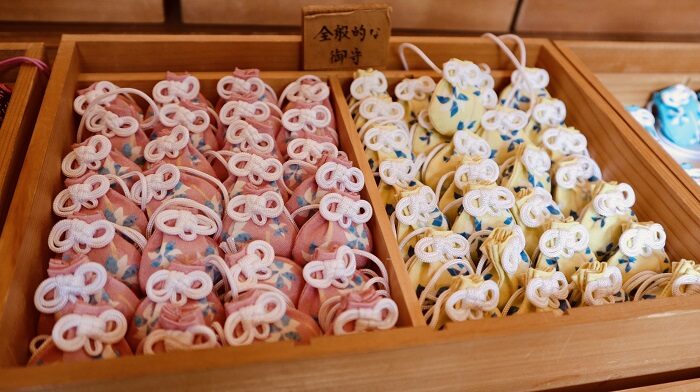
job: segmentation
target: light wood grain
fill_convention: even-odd
[[[700,34],[700,26],[697,22],[697,17],[700,12],[700,3],[695,0],[668,0],[661,2],[654,0],[589,0],[585,1],[569,0],[523,0],[515,26],[515,32],[558,33],[619,33],[644,35],[653,34]]]
[[[102,0],[22,0],[20,1],[6,1],[0,2],[0,20],[7,21],[74,22],[128,23],[162,23],[164,18],[163,0],[122,0],[118,1]]]
[[[38,112],[47,78],[39,72],[35,66],[29,65],[23,65],[13,70],[3,73],[3,82],[12,85],[12,93],[5,117],[0,127],[0,231],[3,226],[7,211],[12,197]],[[43,59],[44,54],[43,43],[0,43],[0,59],[18,56],[25,56],[39,59]]]
[[[517,0],[415,0],[407,1],[390,0],[381,2],[393,7],[391,18],[392,28],[418,30],[457,31],[481,31],[508,32],[516,6]],[[180,0],[183,23],[193,24],[220,24],[282,26],[301,26],[301,8],[306,5],[331,5],[348,3],[340,0],[290,0],[281,2],[274,0],[261,0],[253,2],[242,0]],[[352,3],[378,3],[372,0],[359,0]]]
[[[556,45],[568,60],[595,90],[605,99],[618,115],[635,131],[636,137],[652,149],[661,163],[700,201],[700,187],[678,164],[638,123],[623,107],[628,104],[645,104],[653,91],[666,87],[674,83],[687,83],[694,88],[700,88],[700,44],[678,43],[649,43],[557,41]]]
[[[194,36],[190,37],[69,36],[61,45],[28,154],[32,157],[23,168],[0,244],[0,365],[1,389],[105,390],[210,389],[312,390],[347,389],[464,390],[543,389],[582,385],[592,388],[625,388],[672,377],[688,377],[692,369],[700,367],[700,354],[693,345],[700,317],[700,296],[662,299],[600,307],[576,308],[564,317],[539,314],[452,324],[437,333],[424,325],[341,337],[319,337],[306,346],[284,343],[127,358],[31,368],[20,367],[27,360],[26,344],[33,334],[37,315],[32,304],[32,293],[44,274],[48,251],[44,242],[53,219],[50,206],[53,195],[61,188],[60,160],[72,141],[76,122],[71,105],[74,89],[104,77],[121,84],[147,89],[168,69],[173,71],[194,70],[203,81],[203,89],[212,97],[214,81],[238,63],[248,65],[265,57],[270,48],[291,54],[292,59],[278,59],[262,76],[277,88],[300,73],[283,70],[282,64],[298,64],[298,40],[281,37]],[[636,210],[643,219],[657,220],[666,226],[671,255],[700,258],[700,245],[694,237],[700,213],[697,200],[616,112],[551,43],[545,40],[528,40],[530,64],[547,69],[552,77],[550,92],[567,103],[569,123],[585,131],[592,154],[604,169],[606,178],[629,182],[637,192]],[[507,61],[493,44],[479,38],[392,38],[392,48],[405,41],[415,42],[440,64],[452,57],[467,58],[490,65],[500,87],[508,82]],[[363,194],[374,204],[376,215],[371,227],[382,243],[377,252],[392,271],[392,293],[402,306],[410,307],[415,297],[405,289],[395,239],[386,233],[388,221],[377,201],[376,189],[369,182]],[[353,135],[342,93],[350,79],[348,72],[321,74],[330,79],[343,146],[362,170],[368,170],[357,135]],[[411,59],[412,72],[398,71],[398,58],[392,54],[388,76],[393,82],[408,74],[427,74],[415,59]],[[402,324],[418,325],[416,309],[402,310]],[[196,48],[216,47],[209,65]],[[108,53],[137,55],[132,65]],[[137,57],[160,47],[159,54],[146,60]]]

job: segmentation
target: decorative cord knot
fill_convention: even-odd
[[[151,163],[159,162],[167,156],[171,158],[176,158],[181,154],[182,150],[188,146],[190,141],[189,130],[185,127],[181,125],[176,125],[168,135],[161,136],[147,143],[144,150],[144,156],[147,161]]]
[[[88,138],[86,144],[77,147],[67,154],[62,163],[62,171],[68,178],[76,178],[82,176],[89,170],[95,171],[101,168],[103,160],[107,158],[111,150],[112,145],[109,139],[102,135],[96,135]]]
[[[69,303],[76,303],[79,298],[88,303],[90,295],[97,293],[104,288],[107,282],[108,275],[104,267],[96,262],[89,262],[79,266],[72,274],[59,275],[45,279],[38,287],[34,296],[34,303],[37,309],[43,313],[55,313],[61,310]],[[48,294],[53,294],[51,299],[46,298]]]
[[[96,105],[87,110],[84,115],[86,119],[85,126],[88,131],[101,134],[109,138],[116,136],[123,137],[127,137],[136,133],[140,129],[140,124],[136,118],[129,116],[120,116],[98,105]]]
[[[102,175],[97,174],[88,178],[82,183],[70,185],[59,193],[54,200],[53,206],[53,210],[59,217],[66,217],[80,211],[83,207],[89,209],[95,209],[98,205],[99,199],[106,195],[110,188],[110,182],[108,178]],[[65,204],[70,201],[69,205]]]
[[[186,331],[157,329],[149,333],[143,340],[143,350],[144,354],[149,355],[155,354],[154,348],[159,343],[163,343],[165,352],[180,351],[187,351],[219,347],[216,333],[209,327],[205,325],[194,325],[187,328]],[[195,342],[200,338],[198,343]]]
[[[496,216],[513,207],[515,200],[513,193],[505,187],[497,186],[498,187],[483,189],[477,189],[470,191],[464,196],[462,204],[465,211],[470,215],[476,217],[480,217],[487,214],[492,216]]]
[[[270,107],[266,103],[259,101],[251,103],[243,101],[229,101],[223,105],[220,111],[220,120],[223,124],[230,125],[233,121],[240,120],[254,120],[260,122],[266,121],[270,117],[271,113]]]
[[[420,76],[422,77],[411,79],[404,79],[400,82],[399,82],[395,88],[395,95],[399,100],[408,101],[416,99],[417,100],[424,100],[435,90],[436,84],[432,78],[428,76]]]
[[[356,270],[356,258],[352,251],[352,249],[346,246],[342,246],[337,249],[334,259],[324,260],[315,260],[311,261],[304,266],[303,271],[304,281],[313,287],[320,289],[324,289],[333,286],[339,289],[343,289],[348,286]]]
[[[382,181],[388,185],[400,185],[403,187],[407,187],[413,180],[414,182],[420,169],[420,164],[423,162],[415,162],[408,158],[399,158],[381,161],[379,168],[379,174]]]
[[[445,305],[445,311],[450,320],[457,321],[473,320],[483,318],[483,313],[493,310],[497,307],[499,299],[499,290],[497,284],[493,281],[487,280],[482,282],[476,287],[470,287],[458,290],[451,294],[447,299]]]
[[[560,271],[556,271],[549,278],[538,277],[530,280],[527,284],[525,293],[528,301],[538,308],[545,309],[549,307],[558,309],[560,300],[565,300],[568,296],[569,292],[569,288],[567,280],[564,274]]]
[[[385,330],[393,328],[398,320],[398,307],[392,299],[386,298],[382,298],[375,304],[369,308],[364,307],[347,309],[338,315],[333,324],[333,333],[336,335],[341,335],[372,330]],[[351,322],[355,323],[352,331],[347,333],[345,326]]]
[[[256,98],[261,99],[265,94],[265,84],[259,77],[253,77],[246,79],[239,78],[231,75],[228,75],[221,78],[217,83],[217,92],[220,97],[226,100],[230,100],[235,95],[243,95],[251,93],[255,94]]]
[[[315,165],[324,153],[329,155],[331,157],[338,157],[339,152],[337,146],[329,142],[318,142],[312,139],[302,138],[297,138],[289,142],[287,146],[287,152],[290,159],[302,161]]]
[[[110,309],[103,312],[98,316],[74,314],[69,314],[64,316],[57,320],[52,331],[52,339],[57,347],[64,352],[73,352],[83,349],[89,356],[96,357],[102,354],[105,345],[115,344],[124,338],[127,331],[127,321],[123,314],[114,309]],[[71,331],[75,332],[72,337],[68,337]]]
[[[555,98],[554,100],[546,102],[541,102],[535,105],[532,114],[533,118],[546,129],[550,127],[558,126],[564,122],[566,115],[566,108],[563,102]]]
[[[585,136],[578,132],[573,132],[564,128],[559,128],[555,127],[545,131],[542,136],[542,144],[551,151],[559,152],[565,155],[578,154],[584,154],[587,149],[587,140]]]
[[[80,219],[63,219],[55,224],[50,231],[48,241],[49,248],[54,252],[60,254],[72,249],[77,253],[84,254],[95,248],[103,248],[113,241],[115,233],[115,226],[110,222],[103,219],[88,223]]]
[[[322,129],[330,125],[332,116],[330,110],[326,107],[320,104],[308,109],[290,109],[285,112],[282,117],[282,124],[284,128],[291,132],[298,132],[303,130],[309,132],[313,132],[319,129]]]
[[[193,271],[186,273],[180,271],[168,270],[158,270],[148,278],[146,286],[147,298],[156,303],[163,303],[168,302],[176,305],[183,306],[190,299],[195,300],[199,300],[208,296],[214,286],[210,276],[203,271]]]
[[[175,235],[185,241],[193,241],[199,236],[210,236],[216,234],[221,224],[211,217],[185,210],[166,209],[159,212],[155,217],[155,225],[162,233],[170,235]]]
[[[334,162],[326,162],[316,171],[315,178],[318,187],[327,190],[337,189],[341,191],[360,192],[364,186],[364,176],[360,169],[353,167],[347,167],[341,164]]]
[[[564,257],[569,258],[578,252],[584,252],[588,246],[589,242],[589,234],[587,229],[580,223],[576,223],[567,228],[550,229],[544,232],[540,238],[539,243],[539,248],[542,254],[550,258],[555,258]]]
[[[101,81],[96,83],[93,89],[75,98],[73,107],[76,113],[80,115],[84,115],[87,108],[98,98],[102,96],[106,96],[100,99],[100,105],[102,105],[110,103],[116,99],[117,95],[106,95],[118,89],[119,87],[108,81]]]
[[[234,152],[245,152],[252,151],[256,153],[268,154],[272,153],[275,147],[274,140],[272,136],[264,133],[260,133],[256,128],[243,120],[234,120],[228,127],[226,133],[226,141],[230,143]]]
[[[559,167],[555,175],[557,186],[567,189],[573,189],[577,184],[586,183],[589,179],[594,177],[598,179],[602,177],[601,171],[596,162],[589,157],[581,155],[573,155],[573,161],[567,162]]]
[[[197,133],[204,132],[210,126],[210,118],[208,113],[204,110],[199,109],[191,110],[176,103],[171,103],[163,106],[158,113],[160,123],[167,127],[174,127],[180,125],[186,127],[190,132]]]
[[[352,82],[350,88],[350,92],[353,98],[357,100],[361,100],[374,95],[378,95],[386,93],[388,85],[385,75],[380,71],[376,70],[356,78]]]
[[[426,226],[430,224],[440,212],[437,205],[437,197],[431,188],[427,186],[423,186],[415,193],[405,196],[397,202],[395,212],[397,218],[401,224],[413,226]]]
[[[354,200],[337,193],[328,193],[321,199],[319,212],[324,219],[330,222],[337,222],[343,228],[347,228],[352,224],[360,224],[368,222],[372,216],[373,211],[370,203],[364,200]]]
[[[144,208],[146,204],[154,199],[161,201],[168,195],[168,192],[174,189],[180,181],[181,175],[180,171],[177,166],[170,164],[163,164],[153,173],[142,177],[134,183],[131,189],[131,195],[133,200]]]
[[[425,237],[419,240],[415,246],[415,254],[418,259],[426,263],[432,263],[440,261],[446,261],[464,258],[469,254],[469,245],[467,239],[458,234],[451,234],[447,236],[441,236]]]
[[[595,212],[600,215],[608,217],[612,216],[621,215],[628,213],[635,202],[635,193],[631,186],[625,183],[620,183],[613,189],[607,192],[599,194],[594,197],[592,202]]]
[[[368,129],[363,138],[364,145],[369,149],[377,152],[383,150],[396,151],[400,151],[405,153],[410,150],[410,137],[408,131],[399,127],[387,129],[381,126]]]
[[[163,80],[158,82],[154,87],[152,91],[153,97],[155,101],[161,104],[167,104],[184,100],[191,101],[198,97],[200,90],[200,85],[199,80],[195,77],[190,75],[181,80]]]
[[[234,176],[245,177],[254,185],[260,185],[264,182],[272,182],[281,179],[283,174],[283,167],[279,160],[275,158],[263,158],[257,155],[243,152],[232,155],[227,164],[229,172]]]
[[[229,345],[236,346],[251,344],[255,339],[262,340],[268,338],[271,332],[271,324],[278,322],[283,318],[287,310],[287,305],[282,295],[276,292],[264,292],[258,297],[253,305],[242,307],[228,315],[224,327],[224,338]]]
[[[586,285],[583,296],[584,301],[589,305],[602,305],[606,303],[605,298],[614,295],[619,292],[622,286],[622,276],[619,268],[606,265],[601,277],[593,281],[589,280]]]
[[[664,249],[666,240],[666,235],[662,225],[655,223],[649,226],[629,228],[623,232],[619,240],[620,251],[625,255],[629,257],[646,256],[650,256],[654,250],[660,250]]]
[[[400,103],[396,102],[388,101],[379,97],[368,97],[363,99],[359,106],[359,112],[362,117],[368,120],[378,118],[382,118],[388,120],[399,120],[403,119],[405,112],[404,108]]]
[[[490,159],[485,159],[477,162],[467,163],[460,165],[456,170],[454,176],[454,183],[458,188],[463,189],[470,183],[484,182],[491,183],[495,182],[498,178],[500,173],[498,165],[496,162]]]
[[[238,195],[232,198],[227,206],[226,211],[228,216],[235,221],[240,222],[245,222],[252,221],[255,225],[260,226],[264,225],[269,218],[275,218],[280,216],[284,211],[284,202],[281,195],[272,191],[267,191],[260,195],[249,194],[245,195]]]
[[[551,167],[551,161],[548,154],[544,151],[527,145],[522,155],[521,160],[527,171],[536,176],[543,176],[547,174]]]
[[[477,157],[484,159],[488,159],[491,154],[491,148],[487,142],[480,137],[469,132],[456,132],[453,136],[452,142],[456,153],[463,155]]]
[[[526,227],[533,228],[539,227],[546,223],[555,212],[559,214],[559,209],[552,197],[552,195],[541,187],[535,187],[533,192],[523,204],[520,208],[520,220]]]

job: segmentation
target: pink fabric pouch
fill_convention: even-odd
[[[146,233],[147,218],[138,206],[129,198],[130,193],[125,182],[118,177],[109,177],[97,174],[88,173],[78,178],[66,178],[65,183],[67,188],[60,192],[54,200],[53,207],[54,213],[62,218],[92,215],[99,212],[107,220],[118,225],[135,229],[142,234]],[[111,188],[111,179],[115,184],[121,193]]]
[[[148,355],[167,352],[195,350],[220,347],[219,338],[215,330],[210,327],[211,322],[207,320],[199,306],[192,304],[181,306],[168,304],[161,308],[157,324],[140,342],[135,353]],[[223,307],[220,312],[223,313]]]
[[[316,76],[312,75],[305,75],[288,85],[280,96],[279,105],[285,112],[291,109],[295,109],[305,105],[314,104],[320,104],[326,107],[331,112],[331,122],[329,126],[335,129],[336,125],[332,106],[329,99],[330,91],[328,84]]]
[[[275,157],[279,160],[283,160],[283,155],[277,146],[273,137],[266,133],[260,132],[254,126],[243,120],[235,120],[230,124],[226,130],[225,142],[223,150],[230,151],[234,153],[243,152],[264,156],[271,155]]]
[[[384,330],[393,328],[398,320],[398,307],[392,299],[388,298],[372,287],[368,287],[359,291],[350,291],[330,299],[323,303],[319,312],[319,322],[326,335],[342,335],[373,330]]]
[[[112,109],[112,105],[122,107],[130,107],[132,116],[139,118],[143,116],[141,109],[131,96],[124,94],[120,95],[116,94],[105,97],[104,96],[120,88],[109,81],[100,81],[95,83],[84,89],[77,91],[77,95],[74,100],[73,107],[76,113],[83,115],[93,101],[99,97],[101,101],[101,105],[108,109]]]
[[[131,197],[134,202],[138,203],[148,216],[152,216],[156,209],[164,202],[175,199],[188,199],[208,207],[219,215],[223,214],[225,206],[228,202],[228,192],[221,182],[216,178],[188,167],[180,167],[166,163],[158,163],[144,172],[131,188]]]
[[[304,281],[301,267],[288,258],[275,255],[274,250],[270,244],[261,240],[256,240],[241,246],[239,251],[225,255],[225,260],[215,260],[216,266],[226,277],[225,281],[234,297],[238,296],[240,292],[252,287],[257,287],[265,285],[275,288],[285,295],[295,307],[298,302],[300,294],[304,286]]]
[[[81,143],[72,144],[72,151],[65,156],[62,162],[62,171],[65,176],[69,178],[75,178],[80,177],[88,173],[97,174],[121,176],[131,172],[140,172],[142,168],[130,160],[117,150],[112,149],[112,144],[109,138],[101,135],[96,135],[87,139]]]
[[[262,289],[255,289],[244,293],[225,304],[227,317],[222,330],[223,339],[227,345],[235,346],[246,345],[262,341],[267,342],[290,341],[298,343],[308,343],[311,338],[321,335],[321,331],[316,322],[309,316],[295,309],[282,294],[275,291],[270,291]]]
[[[32,347],[32,355],[27,366],[33,366],[61,362],[77,362],[82,361],[115,358],[134,354],[124,338],[128,325],[126,318],[117,310],[108,306],[98,306],[83,304],[76,304],[73,313],[60,318],[53,327],[51,338],[46,340],[37,348]]]
[[[227,126],[238,120],[243,120],[257,129],[260,133],[264,133],[269,135],[276,139],[281,130],[281,118],[282,114],[281,110],[274,105],[269,103],[259,101],[231,100],[223,105],[219,111],[220,122]]]
[[[362,200],[359,195],[346,193],[328,193],[321,199],[319,209],[300,229],[292,251],[293,258],[298,264],[303,265],[312,260],[314,254],[317,248],[330,248],[334,245],[338,246],[345,245],[353,249],[363,250],[368,252],[372,252],[372,236],[366,224],[372,216],[372,208],[369,202]],[[358,257],[358,265],[363,266],[366,262],[365,257]]]
[[[179,166],[189,167],[200,171],[215,178],[216,174],[210,164],[204,157],[190,142],[190,133],[185,126],[179,125],[171,129],[166,128],[157,133],[157,137],[148,143],[145,149],[144,157],[148,163],[146,169],[153,167],[158,162],[170,163]]]
[[[49,334],[55,324],[55,320],[67,314],[73,313],[76,306],[83,304],[98,306],[107,305],[119,311],[130,321],[139,303],[138,297],[124,284],[108,274],[102,265],[90,261],[86,255],[78,255],[69,259],[49,259],[48,276],[38,287],[35,293],[34,302],[37,309],[41,312],[38,329],[38,334]]]
[[[220,133],[217,127],[212,124],[210,114],[198,105],[188,101],[184,101],[177,103],[169,103],[162,106],[159,111],[158,116],[159,119],[152,130],[152,134],[158,135],[163,134],[164,129],[170,130],[179,125],[183,126],[190,131],[190,143],[202,153],[213,150],[214,151],[219,150],[224,138],[223,131]]]
[[[290,197],[284,187],[282,176],[283,174],[283,166],[278,159],[268,155],[258,155],[247,153],[233,153],[227,163],[229,175],[227,179],[223,183],[228,191],[231,198],[237,195],[244,193],[244,189],[251,189],[263,187],[270,187],[286,201]]]
[[[49,235],[49,248],[65,260],[70,260],[80,255],[86,255],[88,259],[102,265],[110,275],[127,285],[136,294],[140,293],[138,282],[139,265],[141,258],[141,252],[147,241],[138,231],[120,226],[106,220],[100,212],[92,215],[86,215],[74,218],[63,219],[54,225]]]
[[[314,251],[313,260],[304,266],[304,279],[306,283],[301,293],[297,307],[301,311],[317,319],[322,302],[348,291],[360,290],[369,278],[363,271],[357,271],[355,255],[348,251],[347,247],[334,245],[329,248],[319,248]]]
[[[305,178],[294,190],[285,204],[288,210],[295,217],[295,223],[300,226],[304,224],[310,216],[309,211],[302,211],[296,212],[299,208],[311,205],[319,204],[322,197],[327,194],[333,192],[340,192],[357,193],[361,191],[364,186],[364,177],[362,173],[359,169],[352,167],[352,162],[342,157],[335,158],[327,156],[323,156],[318,162],[319,168]]]
[[[145,290],[149,278],[158,270],[171,269],[173,264],[179,264],[196,267],[205,267],[204,257],[211,255],[220,255],[218,240],[221,234],[221,221],[218,215],[207,207],[187,199],[174,199],[161,205],[151,218],[148,229],[150,236],[140,261],[139,282],[141,288]],[[212,269],[208,268],[211,278],[217,281],[217,277]]]
[[[127,338],[132,348],[136,349],[144,338],[154,330],[164,328],[161,323],[163,311],[174,312],[176,316],[191,310],[188,308],[194,308],[202,315],[204,325],[209,326],[215,321],[222,323],[224,316],[224,309],[218,297],[212,292],[213,286],[212,279],[207,271],[207,266],[202,262],[187,264],[172,262],[168,267],[154,272],[148,279],[145,285],[146,296],[137,309],[131,323]]]
[[[298,103],[296,108],[289,109],[283,113],[281,120],[283,129],[278,134],[276,140],[281,151],[287,151],[287,144],[292,140],[299,138],[302,131],[309,135],[314,135],[329,138],[334,145],[338,146],[338,134],[336,130],[330,126],[332,119],[332,113],[329,109],[322,105],[317,103]]]
[[[255,240],[262,240],[268,242],[273,248],[276,255],[289,258],[292,252],[292,247],[297,237],[298,230],[289,213],[284,206],[284,201],[281,195],[271,186],[255,187],[248,184],[243,188],[242,193],[231,198],[226,210],[226,216],[223,223],[224,227],[223,241],[227,244],[229,250],[234,252],[245,244]]]
[[[340,158],[347,159],[347,155],[343,151],[339,151],[330,138],[315,135],[302,131],[297,139],[291,140],[287,147],[287,152],[288,160],[284,163],[283,178],[286,185],[290,192],[295,190],[298,185],[308,178],[314,175],[315,171],[320,165],[323,157]]]
[[[266,84],[261,80],[259,69],[244,69],[236,68],[232,74],[225,76],[218,81],[217,86],[217,91],[220,97],[215,108],[219,111],[226,102],[231,101],[239,100],[252,103],[253,102],[260,101],[277,106],[277,100],[275,92]]]

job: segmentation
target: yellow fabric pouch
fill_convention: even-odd
[[[452,225],[452,230],[468,238],[473,233],[483,230],[492,230],[499,227],[506,227],[515,225],[515,221],[511,212],[515,199],[511,191],[495,184],[474,184],[469,186],[464,196],[460,199],[456,200],[446,207],[449,211],[455,204],[460,203],[455,220]]]
[[[410,122],[416,119],[421,112],[428,109],[431,95],[436,87],[435,81],[429,76],[422,76],[417,78],[405,78],[396,85],[394,92],[398,102],[405,108],[405,121]]]
[[[700,265],[696,265],[694,261],[684,259],[680,261],[671,263],[671,272],[659,273],[652,271],[643,271],[634,275],[625,282],[622,289],[626,294],[628,298],[637,301],[656,298],[676,296],[692,295],[700,293]]]
[[[581,155],[588,156],[587,143],[586,137],[578,130],[572,127],[554,127],[548,129],[542,133],[542,145],[551,157],[552,161],[558,161],[565,156],[576,155]]]
[[[581,155],[572,155],[561,159],[555,163],[552,169],[553,177],[553,183],[552,194],[554,199],[558,204],[563,215],[578,219],[584,207],[590,203],[592,199],[592,191],[595,185],[601,181],[602,174],[596,162],[589,157]]]
[[[436,192],[439,197],[439,207],[445,214],[450,222],[453,222],[457,213],[457,208],[446,208],[455,200],[461,198],[467,191],[470,185],[479,184],[488,184],[493,183],[499,178],[499,169],[497,164],[492,159],[486,159],[476,156],[463,156],[460,165],[455,171],[446,173],[440,180],[435,188]],[[443,194],[442,189],[446,187],[448,187]]]
[[[365,98],[358,102],[357,106],[357,110],[354,114],[353,119],[355,123],[356,129],[360,130],[360,133],[364,133],[367,128],[374,125],[389,121],[397,121],[404,122],[405,111],[403,106],[397,102],[393,102],[389,95],[381,95],[379,96],[372,96]],[[407,124],[403,128],[408,129]]]
[[[546,88],[549,82],[549,75],[546,70],[538,68],[524,67],[524,73],[519,70],[515,70],[511,75],[511,83],[503,89],[500,95],[500,103],[519,110],[527,111],[531,105],[532,96],[534,95],[536,99],[551,97]],[[534,89],[534,94],[530,93],[530,88]],[[524,79],[527,78],[529,82],[529,87]]]
[[[392,225],[395,229],[395,234],[400,246],[404,260],[408,259],[417,240],[417,236],[421,234],[428,228],[439,230],[446,230],[449,228],[447,220],[438,207],[436,197],[434,193],[429,187],[422,185],[416,185],[400,192],[395,211],[391,217]]]
[[[411,126],[410,131],[412,147],[412,151],[416,156],[429,153],[434,149],[447,144],[450,140],[450,138],[435,131],[429,119],[428,110],[423,110],[417,114],[416,120]]]
[[[660,224],[652,222],[636,223],[638,222],[625,222],[621,225],[623,231],[618,243],[618,250],[607,261],[609,265],[618,267],[622,273],[623,283],[627,281],[634,275],[643,271],[651,271],[657,273],[668,272],[671,264],[665,251],[666,235],[663,228]]]
[[[541,137],[543,132],[550,128],[563,126],[566,115],[566,108],[563,102],[557,99],[551,98],[540,98],[532,111],[530,119],[524,130],[526,137],[535,145],[541,145]]]
[[[553,267],[557,270],[562,272],[566,277],[570,281],[577,270],[596,261],[589,246],[589,234],[586,228],[581,224],[572,220],[570,217],[563,221],[551,221],[544,226],[544,231],[538,242],[539,254],[537,259],[536,268],[543,270]]]
[[[628,184],[612,182],[600,182],[595,185],[592,192],[592,201],[583,209],[579,220],[588,231],[590,240],[589,246],[599,260],[605,260],[614,253],[623,230],[623,225],[627,222],[636,222],[637,218],[632,210],[635,200],[634,190]]]
[[[443,231],[428,229],[420,240],[416,242],[414,253],[407,261],[406,266],[411,283],[417,295],[420,296],[423,290],[427,286],[431,279],[434,279],[433,286],[438,290],[449,286],[454,276],[462,274],[466,271],[468,261],[469,245],[465,238],[448,230]],[[449,261],[459,259],[464,261],[460,264],[455,264],[452,268],[444,269],[440,272],[439,276],[435,276],[437,271],[441,269],[442,265]]]
[[[551,190],[551,180],[549,172],[551,167],[551,161],[549,156],[544,150],[529,143],[523,143],[516,147],[514,156],[506,160],[502,165],[502,169],[500,185],[505,187],[516,193],[525,188],[533,188],[538,187],[542,188],[549,193]]]
[[[379,167],[379,172],[380,180],[378,186],[379,192],[385,204],[387,214],[390,215],[394,212],[396,201],[398,201],[399,195],[402,191],[420,184],[418,180],[419,169],[419,165],[408,158],[396,158],[383,160]]]
[[[456,170],[464,156],[477,156],[484,159],[489,158],[491,154],[491,150],[487,142],[480,137],[470,132],[458,132],[452,136],[452,143],[437,147],[430,152],[426,157],[425,163],[421,172],[421,178],[424,183],[434,189],[435,189],[439,181],[446,173]]]
[[[458,131],[477,129],[482,116],[487,108],[495,106],[497,98],[493,89],[494,81],[490,74],[485,72],[472,62],[455,59],[451,59],[443,65],[443,77],[438,83],[431,97],[429,105],[429,116],[436,131],[443,135],[449,136]]]
[[[500,106],[495,109],[487,111],[483,116],[481,120],[481,125],[477,133],[488,143],[491,148],[492,152],[490,157],[500,165],[510,157],[514,155],[517,146],[525,142],[525,136],[522,130],[528,121],[526,113],[515,109]]]
[[[515,291],[518,290],[530,265],[530,259],[524,250],[525,240],[522,232],[518,226],[512,227],[501,227],[494,229],[490,235],[484,241],[480,248],[482,255],[486,260],[488,266],[484,271],[490,271],[493,275],[492,279],[497,285],[499,289],[499,297],[498,306],[500,310],[504,306]]]
[[[622,276],[619,269],[609,265],[605,262],[595,261],[584,265],[576,271],[572,277],[573,288],[570,296],[572,306],[595,306],[609,304],[622,301]]]
[[[570,291],[568,281],[562,272],[550,267],[544,270],[529,268],[525,276],[525,280],[522,287],[513,294],[503,309],[503,314],[507,315],[531,313],[534,312],[554,312],[557,314],[562,314],[570,308],[567,298]]]
[[[391,124],[385,125],[377,125],[370,128],[363,134],[362,138],[365,149],[366,157],[371,168],[375,172],[378,170],[382,162],[389,159],[404,158],[412,158],[411,152],[409,135],[407,131],[401,127]]]
[[[361,69],[354,72],[350,88],[350,95],[348,98],[348,104],[351,110],[351,114],[354,116],[357,109],[359,101],[368,97],[375,96],[387,96],[388,84],[385,75],[380,71],[369,68],[365,70]]]
[[[537,249],[539,239],[545,230],[545,226],[551,221],[563,221],[564,218],[552,197],[547,191],[539,187],[534,188],[526,188],[519,191],[515,196],[515,202],[512,210],[516,223],[522,228],[526,242],[526,252],[533,258]]]

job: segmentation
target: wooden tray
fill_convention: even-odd
[[[700,89],[700,44],[688,43],[654,43],[579,41],[557,41],[556,45],[583,76],[609,103],[618,115],[634,129],[638,137],[654,151],[662,163],[666,165],[693,195],[700,201],[700,187],[679,165],[638,123],[625,109],[626,105],[636,104],[643,107],[648,102],[652,92],[677,83],[685,83],[695,90]]]
[[[392,271],[392,293],[401,306],[401,327],[388,331],[315,339],[308,345],[276,343],[100,361],[25,368],[27,343],[33,334],[37,316],[32,303],[33,292],[44,275],[49,253],[45,243],[52,221],[51,200],[62,186],[59,162],[73,140],[76,126],[71,102],[76,88],[104,78],[122,85],[148,88],[167,71],[191,71],[202,80],[203,91],[211,96],[216,79],[236,67],[262,67],[264,79],[278,88],[301,73],[292,70],[299,69],[300,38],[295,36],[64,36],[28,154],[33,158],[24,166],[0,245],[0,375],[0,389],[104,390],[201,389],[227,388],[276,390],[384,388],[414,390],[454,389],[557,388],[577,385],[610,388],[688,377],[692,369],[700,367],[700,354],[692,344],[700,317],[700,296],[575,309],[568,315],[534,314],[450,325],[438,333],[423,325],[413,292],[405,290],[407,278],[375,185],[370,181],[363,192],[377,211],[372,226],[375,236],[384,236],[377,249]],[[568,104],[570,123],[586,131],[594,157],[604,166],[605,177],[630,182],[639,193],[636,211],[643,218],[658,220],[667,227],[671,255],[700,258],[700,248],[690,232],[700,216],[699,204],[644,143],[629,136],[635,133],[610,107],[547,40],[527,40],[531,64],[548,69],[552,78],[550,91]],[[439,63],[455,56],[489,64],[501,85],[507,80],[507,61],[494,44],[481,38],[392,38],[388,77],[393,81],[404,75],[394,51],[401,42],[412,41]],[[369,170],[344,101],[343,87],[352,78],[349,72],[318,73],[329,79],[343,147],[364,172]]]
[[[593,34],[602,35],[623,35],[639,37],[681,35],[696,35],[700,33],[700,26],[697,22],[697,17],[700,10],[700,2],[693,0],[669,0],[661,2],[657,0],[588,0],[584,1],[568,0],[523,0],[515,25],[515,31],[519,33]]]
[[[19,1],[5,1],[0,3],[0,20],[6,21],[61,22],[128,23],[161,23],[165,21],[164,13],[163,0],[122,0],[118,1],[104,0],[23,0]]]
[[[516,8],[517,0],[414,0],[408,1],[386,0],[381,2],[390,5],[393,9],[391,15],[392,28],[399,29],[440,31],[483,31],[506,32],[510,30],[510,25]],[[310,4],[319,5],[342,4],[348,2],[339,0],[289,0],[285,1],[269,0],[259,0],[254,2],[243,0],[180,0],[182,21],[187,24],[205,24],[300,27],[301,23],[301,7]],[[352,3],[378,3],[373,0],[360,0]]]
[[[39,109],[47,78],[34,65],[22,65],[22,66],[0,73],[0,82],[10,85],[13,91],[4,120],[0,128],[0,230],[1,232],[8,208],[10,204],[17,180],[31,136]],[[42,43],[0,43],[0,60],[16,56],[25,56],[40,59],[44,59],[44,48]]]

